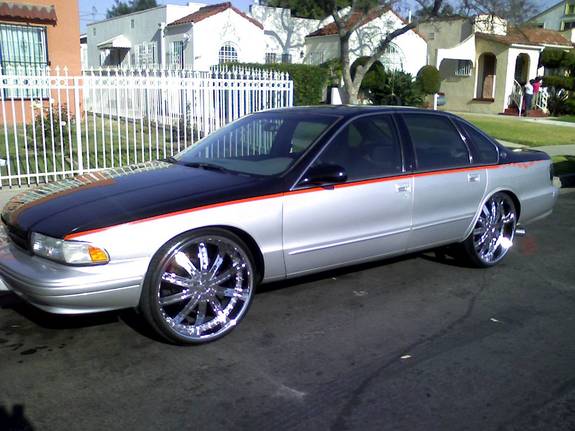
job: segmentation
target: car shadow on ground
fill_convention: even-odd
[[[11,411],[3,405],[0,405],[0,430],[10,431],[14,430],[23,431],[31,431],[35,429],[29,419],[25,416],[24,411],[24,406],[20,404],[15,404],[11,409]]]
[[[158,336],[136,309],[130,309],[97,313],[74,315],[56,314],[48,313],[33,306],[11,292],[0,293],[0,309],[10,309],[39,327],[45,329],[78,329],[122,323],[126,325],[136,332],[145,337],[160,342],[167,343],[164,339]],[[458,259],[450,248],[441,248],[421,253],[415,253],[377,261],[349,266],[286,280],[277,281],[259,286],[255,294],[264,294],[293,286],[315,282],[330,278],[347,276],[374,268],[390,265],[419,258],[446,265],[460,267],[470,267],[465,261]]]

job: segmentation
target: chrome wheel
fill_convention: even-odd
[[[483,206],[477,222],[471,235],[473,244],[473,248],[478,259],[485,265],[493,265],[502,259],[513,244],[516,225],[516,211],[512,200],[509,195],[502,193],[497,193],[487,200]]]
[[[196,343],[208,341],[219,337],[232,330],[246,312],[252,297],[254,285],[254,276],[251,257],[239,240],[227,235],[218,235],[202,234],[177,243],[169,250],[161,261],[153,278],[151,306],[154,310],[155,323],[163,333],[168,332],[170,338],[185,342]]]

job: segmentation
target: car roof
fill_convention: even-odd
[[[272,113],[308,114],[328,114],[347,117],[349,118],[368,113],[381,113],[400,112],[419,113],[434,114],[453,115],[443,111],[435,111],[426,109],[402,106],[385,106],[363,105],[319,105],[317,106],[301,106],[286,108],[273,109],[259,112]]]

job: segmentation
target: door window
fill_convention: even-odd
[[[483,164],[498,163],[498,152],[493,142],[492,142],[486,137],[474,128],[467,124],[460,121],[457,122],[459,126],[469,138],[474,149],[474,163]]]
[[[448,118],[439,115],[419,114],[404,114],[404,118],[415,150],[418,170],[432,170],[464,166],[470,164],[469,155],[468,150],[459,133],[452,124]]]
[[[314,165],[331,164],[343,167],[347,173],[348,181],[355,181],[392,175],[402,172],[402,159],[401,150],[394,123],[390,115],[363,117],[353,121],[337,134],[328,146],[320,155]]]

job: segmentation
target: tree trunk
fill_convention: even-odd
[[[349,55],[349,34],[344,35],[340,35],[340,55],[342,70],[342,74],[344,85],[342,93],[342,102],[345,104],[357,104],[358,100],[358,96],[359,86],[355,86],[351,76],[350,60]]]

